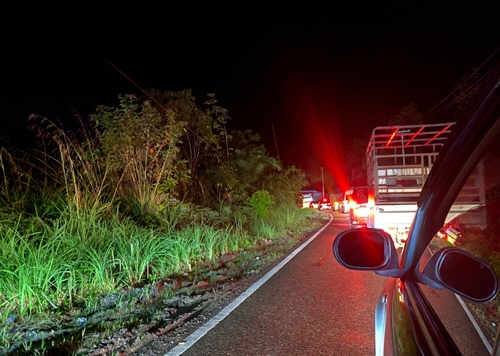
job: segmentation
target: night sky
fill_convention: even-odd
[[[34,113],[50,117],[70,115],[71,106],[82,115],[90,114],[97,105],[117,106],[117,95],[141,92],[124,75],[143,89],[173,90],[192,89],[200,105],[209,93],[214,93],[222,106],[229,110],[231,129],[251,129],[260,134],[271,155],[279,153],[286,165],[306,166],[315,160],[337,159],[354,138],[367,138],[374,126],[386,124],[388,119],[413,100],[424,114],[449,94],[465,73],[473,67],[478,67],[500,47],[500,2],[492,1],[414,2],[401,2],[397,5],[354,3],[350,6],[308,1],[277,6],[270,2],[246,1],[167,1],[126,3],[102,1],[99,5],[89,2],[54,4],[42,2],[2,5],[0,29],[2,102],[0,124],[0,135],[9,138],[14,145],[24,143],[27,115]],[[329,152],[329,157],[314,155],[318,147]],[[449,121],[444,112],[436,121]]]

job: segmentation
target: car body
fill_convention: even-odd
[[[346,190],[343,194],[342,197],[339,202],[339,212],[344,214],[348,214],[349,212],[350,207],[349,206],[349,195],[352,194],[352,189],[348,189],[350,190]]]
[[[368,186],[356,186],[352,187],[344,192],[339,208],[341,213],[348,214],[352,208],[354,208],[360,205],[367,204],[368,202]]]
[[[315,200],[311,202],[309,206],[310,208],[314,209],[318,209],[320,201],[319,200]]]
[[[351,189],[351,194],[347,196],[349,203],[349,210],[348,210],[350,221],[350,227],[353,228],[366,227],[367,223],[369,205],[368,207],[368,186],[358,186]]]
[[[391,236],[385,230],[369,228],[350,229],[340,233],[334,240],[333,253],[338,262],[346,268],[361,271],[373,271],[379,275],[389,277],[375,308],[375,355],[431,355],[498,354],[500,316],[498,299],[500,263],[500,165],[500,65],[498,62],[471,101],[469,106],[443,146],[419,197],[417,211],[404,246],[397,250]]]
[[[318,200],[313,201],[310,205],[311,208],[317,209],[321,211],[324,210],[331,210],[333,209],[331,204],[327,198],[323,198]]]
[[[339,212],[345,214],[349,213],[349,202],[348,197],[349,193],[353,190],[350,189],[348,190],[347,190],[342,194],[342,198],[339,201]]]

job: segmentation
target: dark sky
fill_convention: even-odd
[[[371,5],[355,2],[351,5],[308,1],[277,6],[272,2],[234,1],[143,1],[134,3],[102,1],[58,4],[38,2],[2,5],[0,31],[2,100],[0,134],[20,141],[28,114],[37,113],[48,117],[69,115],[69,108],[73,107],[81,114],[91,113],[97,105],[116,105],[119,93],[140,93],[138,89],[106,61],[109,61],[143,89],[174,90],[191,89],[201,104],[209,93],[215,93],[221,105],[229,109],[232,128],[249,129],[259,133],[271,154],[276,155],[273,126],[280,155],[286,164],[305,165],[312,160],[311,149],[320,142],[323,149],[333,150],[350,145],[354,137],[366,137],[376,125],[383,124],[413,100],[423,114],[450,93],[466,71],[479,66],[500,47],[500,2],[496,1],[410,2],[390,6],[377,2]]]

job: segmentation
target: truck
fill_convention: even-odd
[[[303,208],[310,208],[312,203],[321,199],[322,197],[322,193],[318,191],[314,190],[301,190],[298,199],[299,206]]]
[[[366,203],[358,204],[350,209],[350,218],[351,228],[363,226],[382,229],[391,234],[396,245],[401,247],[404,243],[417,209],[417,199],[436,159],[442,146],[451,132],[454,122],[446,123],[391,126],[383,126],[374,128],[366,150],[367,188],[368,196]],[[474,204],[478,204],[477,198],[464,197],[464,206],[456,208],[455,215],[471,207],[470,200],[477,199]]]
[[[424,184],[439,153],[441,148],[451,132],[454,122],[427,124],[376,127],[372,132],[366,151],[367,187],[353,188],[354,192],[359,191],[362,195],[368,193],[367,199],[358,199],[359,203],[349,209],[351,228],[362,227],[380,228],[388,232],[392,237],[396,246],[401,247],[404,243],[417,209],[417,200]],[[485,191],[484,166],[480,163],[458,196],[446,219],[447,223],[459,215],[463,215],[463,219],[468,219],[468,226],[484,227],[486,223],[486,217],[484,209],[474,209],[485,203]],[[472,210],[476,213],[461,214]]]

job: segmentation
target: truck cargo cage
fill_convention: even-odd
[[[446,123],[375,127],[366,151],[367,173],[368,186],[375,192],[374,200],[376,205],[391,204],[415,204],[423,185],[442,146],[450,134],[454,122]]]

